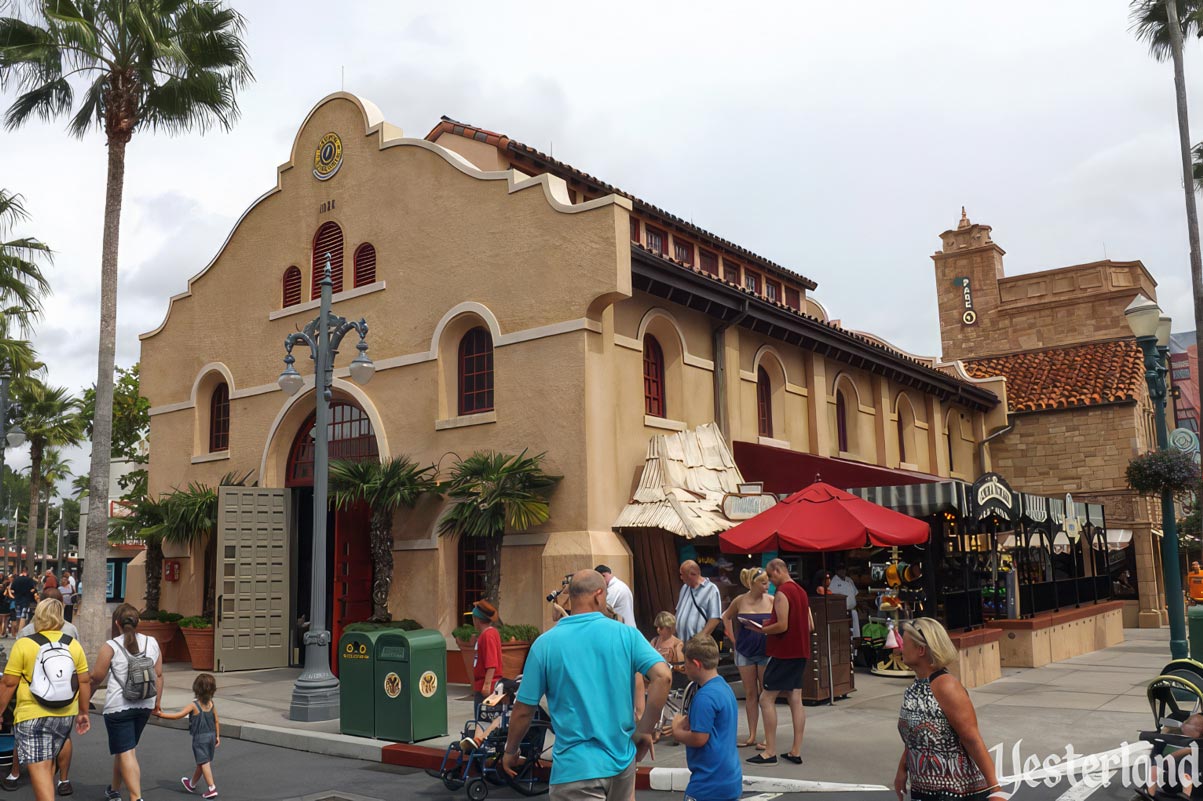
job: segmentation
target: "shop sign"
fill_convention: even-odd
[[[1169,434],[1169,443],[1171,447],[1193,457],[1197,465],[1200,461],[1200,442],[1197,434],[1189,429],[1183,428],[1176,428]]]
[[[953,279],[954,285],[962,288],[962,311],[961,320],[964,325],[974,325],[977,321],[977,315],[973,303],[971,284],[971,279],[967,276],[961,276]]]
[[[1063,529],[1070,539],[1077,540],[1080,530],[1080,522],[1076,515],[1072,494],[1067,493],[1065,497],[1065,504],[1066,510],[1063,525]]]
[[[1005,480],[999,474],[991,472],[983,475],[972,485],[971,494],[976,518],[993,513],[1008,519],[1014,519],[1015,495]]]
[[[767,493],[749,494],[729,493],[723,496],[721,506],[723,513],[730,521],[741,521],[750,519],[776,505],[777,499],[774,495]]]

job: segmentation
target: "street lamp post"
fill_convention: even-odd
[[[328,507],[328,428],[329,406],[332,396],[334,358],[345,335],[355,330],[359,335],[358,354],[349,367],[350,376],[356,383],[367,384],[376,369],[366,354],[368,326],[365,320],[354,322],[331,314],[332,290],[331,254],[327,253],[321,288],[319,314],[303,331],[290,334],[285,341],[285,369],[278,378],[278,385],[291,396],[302,388],[304,380],[294,367],[293,347],[307,344],[314,362],[316,407],[314,435],[314,508],[310,613],[310,627],[304,636],[304,663],[302,673],[295,681],[289,714],[291,720],[309,721],[330,720],[339,717],[339,682],[330,668],[330,635],[325,618],[325,593],[320,590],[326,585],[326,523]]]
[[[5,442],[9,446],[18,447],[25,442],[25,434],[18,424],[14,423],[10,429],[8,424],[9,406],[9,392],[11,377],[11,372],[7,364],[0,366],[0,438],[4,439],[0,446],[0,510],[5,507],[5,485],[3,480],[5,449]],[[7,572],[7,549],[4,560],[5,569]]]
[[[1159,450],[1164,451],[1169,448],[1167,425],[1165,419],[1167,392],[1165,376],[1168,371],[1166,363],[1169,342],[1171,321],[1155,302],[1139,294],[1125,310],[1126,319],[1142,351],[1149,396],[1154,403],[1156,436]],[[1175,659],[1187,658],[1188,654],[1185,627],[1184,599],[1179,558],[1179,546],[1172,492],[1165,490],[1161,498],[1163,535],[1161,539],[1161,551],[1164,583],[1168,614],[1171,656]]]

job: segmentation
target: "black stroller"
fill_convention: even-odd
[[[1193,745],[1203,746],[1203,738],[1195,738],[1181,734],[1181,726],[1191,715],[1203,712],[1203,663],[1188,659],[1179,659],[1169,663],[1147,688],[1147,696],[1154,718],[1155,730],[1140,732],[1140,740],[1152,744],[1151,759],[1157,761],[1179,749],[1189,748]],[[1159,776],[1158,787],[1155,798],[1144,787],[1136,788],[1137,798],[1146,801],[1182,801],[1185,797],[1197,801],[1203,801],[1203,788],[1198,778],[1193,781],[1190,796],[1186,796],[1176,773],[1168,770],[1164,776]]]
[[[492,728],[482,740],[476,741],[477,731],[491,724],[493,719],[467,721],[461,733],[461,739],[449,744],[440,767],[437,771],[427,770],[428,775],[440,778],[447,789],[453,791],[464,787],[470,801],[483,801],[487,798],[490,786],[509,786],[525,797],[547,793],[550,764],[542,760],[546,747],[547,734],[552,731],[549,715],[539,707],[519,747],[519,766],[516,776],[510,777],[503,769],[501,760],[508,735],[512,700],[519,682],[503,679],[495,693],[482,703],[498,707],[499,725]]]

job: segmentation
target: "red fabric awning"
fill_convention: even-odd
[[[923,543],[929,538],[929,526],[925,522],[872,503],[823,482],[817,481],[762,513],[720,534],[720,548],[725,553],[760,553],[773,550],[800,551],[842,551],[863,547],[870,544],[881,546],[901,546]]]
[[[923,473],[894,469],[811,454],[749,442],[735,441],[733,445],[733,456],[745,481],[763,482],[765,491],[777,494],[791,494],[807,486],[819,476],[822,481],[840,488],[883,486],[894,486],[943,481],[940,477]]]

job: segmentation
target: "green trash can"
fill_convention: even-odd
[[[438,631],[426,629],[412,631],[392,630],[378,632],[375,639],[374,680],[371,685],[375,708],[375,737],[402,742],[416,742],[448,734],[446,687],[446,640]]]
[[[1188,638],[1191,658],[1203,662],[1203,605],[1195,605],[1188,608]]]
[[[374,684],[375,641],[382,632],[347,632],[340,639],[337,650],[340,686],[340,733],[366,737],[375,737],[375,706],[372,691]]]

